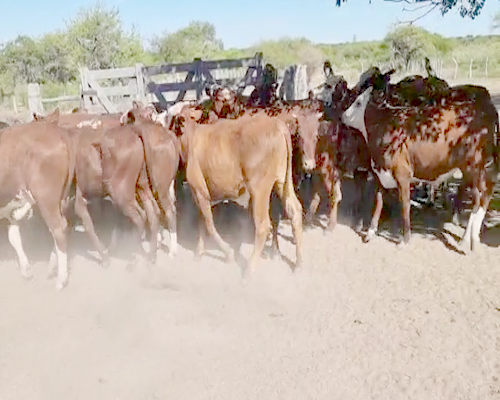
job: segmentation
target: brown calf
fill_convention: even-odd
[[[30,218],[33,204],[37,204],[42,217],[54,239],[54,249],[51,253],[49,263],[49,276],[53,275],[57,266],[56,290],[62,290],[68,282],[68,268],[66,230],[68,225],[63,205],[67,199],[71,183],[73,179],[75,162],[68,134],[66,130],[57,126],[59,110],[56,110],[52,115],[42,120],[7,128],[3,130],[0,136],[0,192],[1,204],[8,203],[0,209],[0,217],[9,220],[8,237],[17,254],[22,275],[26,278],[32,278],[28,260],[23,248],[19,226],[19,222],[24,218]]]
[[[255,227],[255,246],[246,272],[253,271],[259,260],[270,229],[276,225],[271,226],[269,212],[271,192],[274,188],[283,203],[286,214],[291,219],[296,245],[296,266],[302,263],[302,207],[295,194],[292,179],[292,148],[290,134],[284,121],[262,114],[247,116],[232,120],[220,120],[212,125],[198,125],[190,118],[185,119],[184,132],[180,138],[182,158],[186,165],[186,173],[187,179],[204,219],[208,233],[215,239],[218,245],[224,252],[229,262],[234,262],[234,251],[219,235],[214,225],[211,207],[213,203],[229,199],[235,200],[245,195],[249,196]],[[200,229],[196,255],[201,256],[203,249],[202,229]],[[277,248],[277,236],[273,228],[273,248]]]
[[[98,238],[90,215],[87,206],[87,202],[94,198],[101,198],[109,196],[117,208],[134,223],[143,239],[145,235],[145,224],[148,220],[151,229],[150,248],[150,258],[153,263],[156,257],[158,222],[153,195],[150,188],[145,162],[144,147],[140,137],[132,126],[121,126],[105,130],[86,128],[76,129],[75,139],[76,157],[76,183],[75,212],[81,219],[86,231],[104,263],[108,262],[107,250]],[[140,200],[144,209],[139,204],[136,195]]]
[[[147,172],[153,193],[162,213],[161,217],[166,218],[167,225],[170,231],[169,257],[173,257],[176,253],[177,249],[177,228],[175,197],[175,179],[178,171],[180,152],[180,146],[177,138],[173,132],[164,128],[159,124],[152,122],[152,115],[150,111],[139,103],[133,102],[133,108],[125,114],[125,123],[131,125],[141,138],[144,145]],[[161,237],[165,241],[165,230],[163,230]]]

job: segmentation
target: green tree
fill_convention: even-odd
[[[40,59],[42,67],[42,81],[50,81],[66,83],[74,79],[77,74],[77,71],[74,64],[71,59],[71,53],[67,37],[64,32],[56,32],[47,34],[38,41],[38,46],[40,50]]]
[[[98,69],[111,68],[132,60],[140,59],[144,54],[140,39],[136,32],[127,33],[123,30],[122,23],[117,8],[107,8],[99,2],[89,8],[84,8],[79,11],[77,15],[68,25],[68,40],[73,51],[72,57],[75,63],[86,66],[91,69]]]
[[[38,45],[36,41],[29,37],[20,35],[12,41],[6,44],[2,51],[2,64],[0,67],[0,71],[9,72],[14,80],[15,85],[16,84],[28,82],[37,82],[42,78],[43,70],[41,49]]]
[[[435,10],[439,10],[443,15],[453,9],[457,9],[462,17],[468,17],[472,19],[479,15],[484,6],[485,0],[383,0],[386,1],[403,3],[406,5],[415,6],[418,8],[427,7],[427,10],[419,17],[421,17]],[[342,3],[345,3],[349,0],[335,0],[337,6],[341,6]],[[372,0],[369,1],[370,4]]]
[[[157,53],[162,61],[169,62],[184,62],[191,61],[196,57],[207,59],[214,58],[224,50],[222,41],[216,37],[216,30],[214,25],[208,22],[200,21],[193,21],[188,26],[170,34],[166,33],[159,37],[155,37],[152,42],[153,49]]]
[[[424,57],[436,51],[435,47],[428,32],[421,28],[411,25],[405,25],[397,28],[388,34],[384,40],[390,50],[392,60],[407,70],[411,62],[416,60],[420,60]]]

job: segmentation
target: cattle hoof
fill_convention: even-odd
[[[297,260],[294,266],[293,271],[296,274],[301,273],[303,270],[303,261],[301,260]]]
[[[472,249],[470,241],[462,239],[458,244],[457,248],[466,255],[469,255],[472,251]]]
[[[396,248],[398,249],[402,249],[406,247],[407,246],[407,242],[404,240],[402,240],[396,244]]]
[[[67,286],[68,282],[67,278],[66,280],[60,281],[59,280],[56,284],[56,291],[60,292]]]
[[[306,225],[311,225],[313,221],[313,215],[312,215],[308,213],[308,214],[305,215],[305,220],[304,218],[305,224]]]
[[[101,258],[101,262],[100,260],[101,267],[105,268],[109,268],[110,264],[110,260],[108,256],[106,255],[102,255]]]
[[[34,276],[31,270],[26,270],[21,273],[22,277],[27,281],[32,281],[34,277]]]
[[[247,287],[250,282],[254,274],[254,267],[248,266],[247,267],[243,269],[242,276],[242,286]]]
[[[372,240],[375,236],[375,231],[373,229],[369,229],[363,239],[363,242],[366,243],[367,243]]]
[[[328,227],[327,228],[323,230],[323,233],[324,237],[330,237],[332,235],[333,229]]]
[[[363,228],[363,222],[361,221],[359,221],[354,227],[355,232],[359,233],[362,232]]]

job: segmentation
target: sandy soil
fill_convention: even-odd
[[[12,249],[6,244],[5,229],[1,226],[0,305],[0,399],[5,400],[113,399],[128,400],[170,399],[182,400],[211,399],[360,399],[500,399],[500,225],[484,230],[481,253],[464,257],[449,246],[464,229],[447,223],[436,209],[413,209],[413,238],[407,248],[396,248],[392,232],[399,227],[399,217],[383,220],[380,237],[365,245],[343,217],[331,236],[324,236],[320,227],[310,228],[304,235],[305,264],[303,271],[292,273],[288,263],[295,258],[287,220],[280,225],[282,261],[265,260],[248,285],[242,285],[240,269],[224,264],[220,252],[211,246],[200,264],[193,261],[189,212],[185,208],[181,219],[179,255],[172,261],[161,251],[157,266],[149,268],[142,263],[131,267],[124,258],[131,256],[130,236],[118,237],[120,248],[108,270],[101,267],[89,254],[90,246],[83,232],[71,235],[71,274],[69,286],[60,294],[55,291],[53,281],[46,280],[46,268],[51,242],[35,217],[22,228],[36,278],[31,283],[21,279]],[[242,244],[242,254],[247,259],[252,249],[252,233],[246,213],[234,209],[225,214],[219,210],[215,219],[223,234]],[[106,218],[99,218],[98,209],[92,211],[104,240],[109,243],[109,226],[114,216],[105,208]]]

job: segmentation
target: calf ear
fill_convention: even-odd
[[[59,108],[57,108],[48,116],[47,116],[46,120],[47,122],[57,124],[59,120],[59,117],[60,113]]]
[[[140,101],[134,100],[133,99],[132,106],[135,110],[136,109],[144,108],[143,104]]]
[[[122,115],[121,124],[124,125],[133,124],[135,121],[135,116],[133,111],[131,110],[129,110],[123,117]]]

